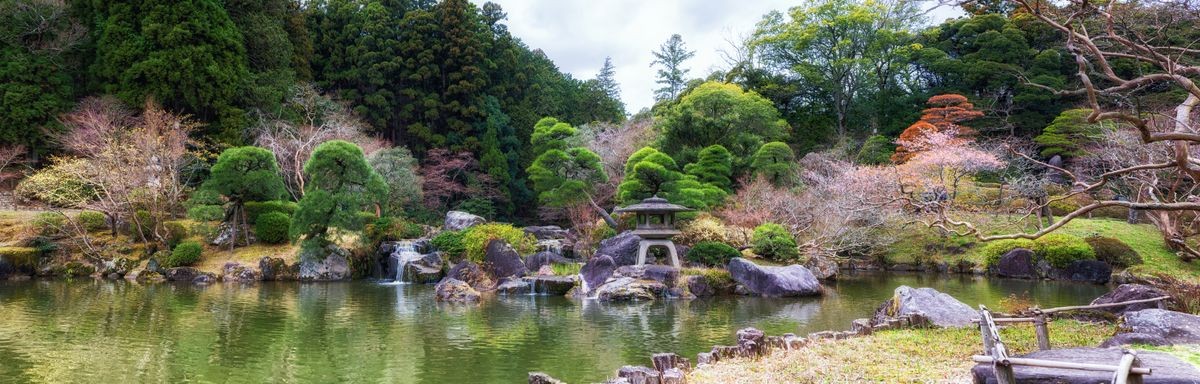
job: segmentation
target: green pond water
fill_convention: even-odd
[[[543,296],[497,297],[474,307],[434,303],[432,286],[386,284],[367,281],[339,283],[271,283],[252,285],[218,284],[206,287],[168,284],[148,285],[96,280],[0,282],[0,382],[71,383],[271,383],[275,382],[522,383],[528,371],[543,371],[571,383],[602,381],[624,364],[649,364],[650,353],[674,351],[691,358],[715,344],[730,344],[737,329],[753,325],[773,335],[791,332],[802,335],[821,330],[845,330],[853,318],[866,317],[900,285],[935,287],[967,303],[996,305],[1009,294],[1027,297],[1044,306],[1084,304],[1107,290],[1104,286],[954,276],[874,275],[849,276],[831,286],[822,298],[773,299],[738,297],[611,304]]]

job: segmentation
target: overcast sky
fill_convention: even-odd
[[[506,22],[511,32],[532,48],[541,49],[563,70],[580,79],[593,79],[607,56],[612,57],[616,70],[616,78],[621,87],[621,95],[628,112],[634,113],[653,104],[655,73],[649,64],[654,60],[650,53],[675,33],[679,33],[689,49],[696,51],[695,57],[685,63],[691,70],[689,77],[702,77],[713,69],[725,66],[719,51],[728,47],[727,39],[750,33],[763,15],[772,10],[784,10],[803,1],[763,0],[490,0],[501,5],[508,15]],[[958,14],[954,9],[937,9],[929,17],[938,21]],[[471,0],[480,6],[487,0]]]

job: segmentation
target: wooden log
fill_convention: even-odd
[[[1051,349],[1048,330],[1046,315],[1042,314],[1038,314],[1035,318],[1034,325],[1039,348],[1041,350],[1047,350]]]
[[[1022,317],[1020,318],[993,318],[992,321],[997,324],[1004,323],[1021,323],[1034,322],[1037,318],[1029,317]],[[979,323],[981,319],[973,319],[972,322]]]
[[[686,372],[691,370],[690,362],[686,358],[674,353],[658,353],[653,355],[652,356],[652,364],[655,369],[661,372],[665,372],[670,369],[678,369]]]
[[[1047,314],[1066,311],[1077,310],[1087,310],[1121,306],[1165,300],[1170,298],[1168,295],[1149,299],[1134,300],[1116,303],[1100,304],[1095,305],[1075,306],[1060,307],[1040,310],[1042,313]]]
[[[1010,365],[1029,366],[1048,368],[1073,369],[1077,370],[1098,371],[1114,372],[1120,367],[1111,365],[1080,363],[1066,362],[1024,358],[1010,357],[1006,359]],[[991,356],[976,355],[972,357],[972,360],[979,363],[995,363],[996,359]],[[1151,368],[1135,367],[1130,369],[1130,372],[1145,375],[1151,374]]]

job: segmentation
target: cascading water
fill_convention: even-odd
[[[417,251],[417,247],[415,243],[411,241],[400,241],[395,243],[395,248],[390,256],[393,260],[392,264],[396,265],[393,277],[394,281],[402,283],[409,283],[405,272],[409,263],[419,259],[423,256]]]

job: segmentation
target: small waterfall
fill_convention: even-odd
[[[541,252],[541,251],[550,252],[559,255],[563,255],[563,244],[561,240],[555,239],[548,239],[544,240],[538,240],[536,246],[538,251]]]
[[[417,251],[417,245],[412,241],[400,241],[395,243],[395,248],[390,257],[395,260],[396,269],[393,277],[394,281],[402,283],[408,283],[405,273],[408,263],[419,259],[423,256]]]

